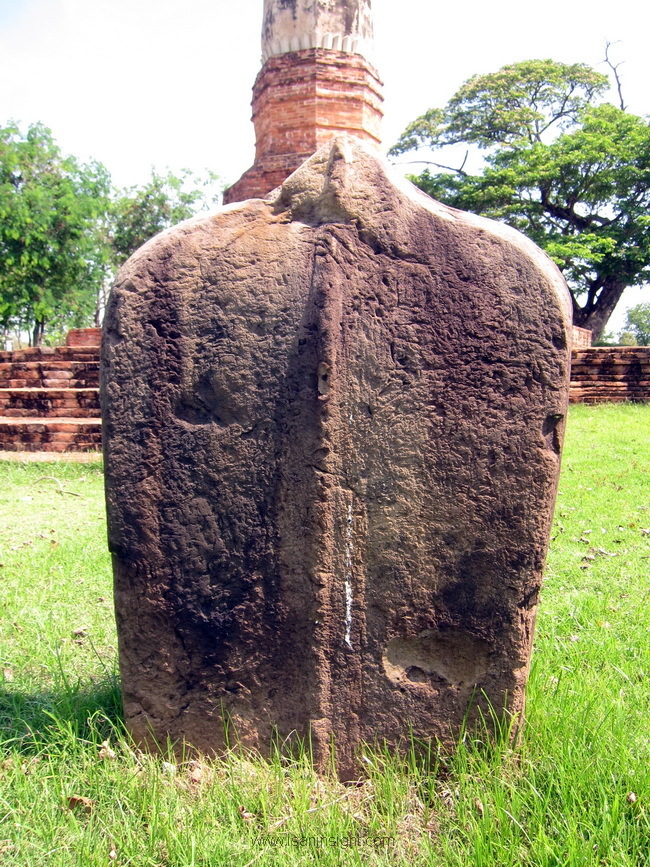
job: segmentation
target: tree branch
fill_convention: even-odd
[[[576,228],[584,231],[593,225],[593,219],[582,217],[571,208],[562,206],[551,201],[549,191],[544,188],[540,188],[540,201],[546,212],[552,216],[565,221],[569,223]]]
[[[611,46],[617,44],[618,41],[613,43],[606,40],[605,54],[605,58],[603,62],[612,70],[614,77],[619,98],[619,104],[621,111],[626,111],[627,106],[625,104],[622,89],[622,82],[618,71],[623,62],[619,62],[618,64],[613,64],[609,56],[609,50]]]
[[[412,165],[417,164],[430,166],[434,166],[440,169],[458,174],[468,178],[468,173],[463,170],[468,158],[467,152],[460,168],[444,165],[431,160],[412,160],[400,163],[400,165]]]

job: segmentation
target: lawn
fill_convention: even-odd
[[[108,864],[159,867],[274,865],[439,865],[443,867],[582,867],[586,865],[637,867],[650,864],[650,621],[646,614],[650,595],[650,407],[635,405],[572,406],[553,534],[538,620],[525,727],[514,744],[507,737],[467,732],[453,757],[364,753],[365,778],[352,787],[314,776],[307,759],[262,761],[236,752],[219,762],[145,756],[131,745],[122,727],[100,464],[0,462],[0,865],[87,867]]]

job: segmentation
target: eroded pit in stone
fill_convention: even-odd
[[[402,684],[406,681],[413,683],[426,683],[433,679],[441,679],[451,684],[460,685],[474,685],[480,681],[489,669],[492,649],[489,643],[463,630],[448,628],[436,630],[425,630],[416,637],[394,638],[388,644],[383,656],[384,670],[391,681]]]

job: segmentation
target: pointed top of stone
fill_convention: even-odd
[[[341,51],[345,53],[359,54],[369,59],[372,53],[373,28],[372,23],[371,0],[264,0],[264,19],[262,31],[262,61],[266,62],[271,57],[291,52],[316,48]]]
[[[447,206],[425,194],[397,171],[367,143],[354,136],[340,135],[323,146],[286,179],[282,186],[267,195],[278,211],[285,208],[291,213],[291,219],[313,226],[339,222],[364,226],[366,240],[372,236],[372,245],[379,247],[393,247],[405,251],[411,247],[413,228],[428,213],[439,224],[448,224],[452,231],[462,236],[479,233],[497,246],[506,245],[522,257],[546,280],[563,315],[566,329],[571,329],[572,315],[571,299],[564,279],[548,255],[522,233],[503,223]],[[386,232],[387,225],[393,239],[389,241]],[[393,214],[401,215],[396,223]]]

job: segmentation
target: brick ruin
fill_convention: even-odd
[[[223,195],[226,204],[264,196],[277,187],[308,158],[322,146],[341,134],[350,134],[378,148],[381,144],[380,129],[382,117],[382,84],[377,71],[364,54],[371,52],[372,32],[369,2],[355,3],[357,19],[347,17],[344,31],[330,7],[337,5],[317,2],[305,9],[294,3],[266,0],[262,45],[263,66],[254,84],[252,106],[256,140],[255,164]]]
[[[40,347],[0,353],[0,451],[38,451],[49,452],[98,451],[101,447],[101,425],[98,390],[99,370],[99,346],[86,344],[88,330],[99,334],[98,329],[88,329],[81,337],[74,331],[65,347]],[[650,347],[585,347],[572,350],[570,403],[641,402],[650,400]]]
[[[101,329],[80,329],[69,332],[65,347],[40,347],[0,352],[0,451],[34,452],[98,451],[101,447],[101,422],[99,404],[99,350]]]
[[[570,399],[571,403],[640,402],[650,401],[650,347],[592,347],[576,350],[572,353]]]
[[[574,325],[572,331],[572,350],[578,350],[590,348],[592,344],[592,338],[593,334],[591,330],[578,327]]]

